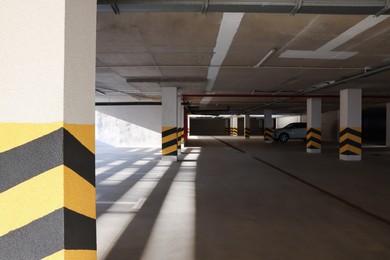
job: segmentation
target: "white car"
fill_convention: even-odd
[[[290,139],[306,139],[307,124],[303,122],[298,122],[296,123],[291,123],[282,128],[278,129],[277,128],[274,132],[273,137],[275,141],[286,142]]]

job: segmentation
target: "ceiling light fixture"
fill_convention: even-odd
[[[260,62],[256,64],[253,68],[258,68],[264,63],[275,53],[276,49],[274,48],[272,49],[264,56],[262,60],[260,60]]]

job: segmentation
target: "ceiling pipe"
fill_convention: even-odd
[[[274,48],[272,49],[252,68],[258,68],[263,64],[275,53],[276,49]]]
[[[330,1],[307,1],[297,0],[294,4],[290,1],[275,1],[263,0],[251,1],[239,0],[227,1],[229,0],[213,1],[206,0],[200,1],[180,1],[158,0],[142,0],[138,1],[130,0],[117,0],[113,2],[117,5],[113,11],[128,12],[197,12],[201,11],[206,12],[223,12],[266,13],[283,13],[290,14],[295,12],[311,14],[364,14],[371,15],[378,14],[378,9],[383,9],[383,0],[358,0],[352,1],[348,0]],[[97,12],[113,12],[111,5],[113,0],[97,0]],[[380,14],[388,13],[388,9],[380,11]]]
[[[252,98],[256,97],[273,98],[339,98],[339,95],[291,95],[293,94],[288,95],[284,94],[284,95],[277,94],[279,95],[269,94],[182,94],[183,99],[184,98],[197,97],[214,97],[229,98],[227,97],[236,98]],[[378,99],[390,99],[390,95],[366,95],[361,97],[363,98]]]

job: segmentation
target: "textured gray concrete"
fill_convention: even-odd
[[[212,137],[199,137],[188,142],[188,146],[184,151],[182,162],[160,162],[159,150],[101,148],[97,152],[98,259],[295,259],[390,259],[390,212],[389,207],[390,189],[389,151],[384,148],[365,148],[362,162],[345,162],[338,160],[337,145],[324,144],[323,154],[307,154],[302,140],[285,143],[264,144],[260,138],[245,140],[240,137],[222,137],[218,140]]]

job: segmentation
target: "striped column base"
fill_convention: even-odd
[[[177,129],[177,155],[181,155],[181,129],[179,126]]]
[[[50,124],[36,124],[0,123],[0,135],[2,139],[0,150],[1,177],[0,186],[0,205],[8,205],[1,208],[0,215],[0,259],[58,259],[64,256],[71,257],[75,259],[96,259],[96,228],[94,130],[94,125],[78,125],[59,122]]]
[[[245,139],[250,139],[250,129],[249,128],[245,128],[244,131],[244,135]]]
[[[265,128],[264,133],[264,139],[265,143],[272,143],[273,141],[273,130],[270,128]]]
[[[361,160],[361,146],[362,142],[361,137],[361,128],[352,128],[346,127],[348,128],[340,128],[340,139],[339,158],[342,160],[353,161],[357,161]]]
[[[162,129],[162,160],[177,161],[178,151],[177,127],[169,126],[163,126]]]
[[[230,133],[230,128],[229,127],[225,127],[224,132],[225,135],[229,135]]]
[[[238,136],[238,128],[232,127],[234,128],[230,128],[230,132],[231,130],[230,134],[233,136]]]
[[[309,153],[321,153],[321,142],[322,144],[321,137],[321,129],[319,128],[308,128],[307,131],[306,142],[307,140],[306,147],[306,151]]]

